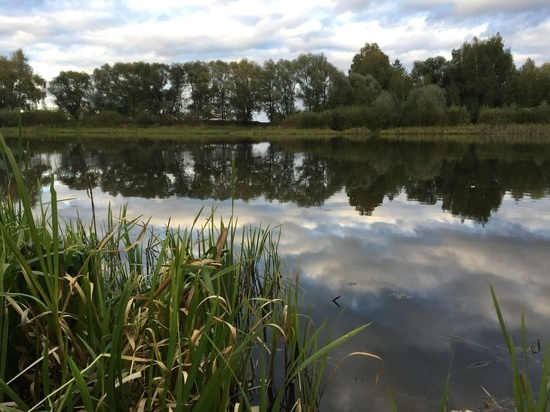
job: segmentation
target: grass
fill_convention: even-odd
[[[459,142],[496,143],[502,143],[519,144],[529,143],[550,144],[550,124],[519,124],[499,125],[477,124],[475,125],[451,126],[415,127],[398,128],[383,130],[379,132],[379,137],[385,139],[407,141]]]
[[[19,411],[48,410],[145,410],[218,410],[318,410],[323,392],[326,360],[330,350],[363,331],[366,324],[334,340],[320,340],[325,325],[315,325],[300,312],[299,277],[283,277],[283,262],[278,252],[280,229],[246,227],[239,231],[236,218],[217,219],[213,210],[201,225],[202,209],[190,228],[173,228],[168,224],[162,233],[154,233],[146,221],[128,217],[124,207],[117,216],[111,212],[102,226],[93,222],[87,226],[81,219],[66,223],[59,217],[53,178],[50,187],[51,203],[33,207],[22,165],[25,159],[16,159],[0,134],[3,157],[17,188],[18,200],[12,200],[8,194],[0,206],[0,410]],[[381,360],[377,356],[363,352],[352,354]]]
[[[276,126],[252,126],[248,127],[231,125],[221,126],[164,126],[140,127],[134,126],[122,127],[58,127],[40,126],[24,128],[25,139],[42,139],[61,140],[69,138],[106,138],[115,137],[119,139],[150,139],[204,141],[210,141],[218,139],[229,140],[265,140],[328,139],[336,137],[344,137],[348,139],[367,139],[374,137],[391,140],[410,141],[446,141],[493,143],[550,143],[550,124],[520,124],[498,125],[477,124],[475,125],[420,127],[405,127],[386,129],[374,132],[366,128],[355,128],[342,131],[335,131],[328,128],[317,129],[288,128]],[[19,136],[20,130],[15,127],[6,127],[1,130],[6,138],[14,138]]]
[[[137,139],[143,138],[148,139],[181,140],[198,140],[229,139],[240,140],[245,139],[262,140],[267,137],[275,139],[286,138],[290,136],[294,138],[331,138],[342,134],[329,129],[301,129],[274,127],[264,127],[252,126],[248,127],[227,125],[228,126],[204,126],[155,126],[143,128],[134,126],[126,127],[53,127],[46,126],[26,127],[23,132],[26,139],[43,139],[92,138],[111,137]],[[5,138],[18,138],[19,131],[17,127],[7,127],[2,129]]]

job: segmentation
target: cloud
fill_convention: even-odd
[[[0,13],[0,55],[6,55],[17,48],[22,48],[39,74],[48,79],[67,69],[89,71],[104,64],[119,61],[139,61],[178,62],[196,60],[238,60],[245,57],[261,63],[264,59],[294,58],[301,53],[325,53],[331,62],[344,71],[348,70],[353,56],[367,42],[377,42],[391,60],[399,59],[410,69],[414,60],[441,55],[449,58],[452,49],[475,36],[480,38],[500,32],[519,62],[530,56],[538,62],[550,61],[550,51],[545,41],[550,35],[549,7],[546,1],[437,1],[433,0],[378,2],[352,0],[340,1],[298,2],[291,0],[269,1],[238,0],[233,2],[193,0],[182,3],[174,0],[144,1],[106,1],[82,2],[75,0],[54,1],[8,0]]]

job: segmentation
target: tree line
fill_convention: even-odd
[[[386,127],[508,122],[550,123],[550,62],[538,66],[529,58],[519,69],[499,33],[482,40],[476,38],[453,50],[451,60],[438,56],[414,62],[409,73],[397,58],[392,62],[376,43],[368,43],[355,54],[347,74],[329,62],[324,54],[304,53],[293,59],[267,60],[262,64],[246,59],[238,61],[196,61],[170,64],[138,62],[105,64],[92,72],[62,71],[49,82],[34,72],[22,50],[16,50],[8,57],[0,56],[0,125],[6,125],[14,120],[12,111],[16,109],[35,110],[49,93],[59,110],[57,114],[28,115],[31,122],[56,122],[66,118],[109,126],[124,122],[132,122],[139,125],[185,123],[214,121],[247,123],[252,121],[255,114],[263,112],[271,123],[294,127],[331,127],[338,130],[353,127],[366,127],[377,129]]]

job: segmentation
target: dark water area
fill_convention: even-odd
[[[190,227],[200,208],[216,208],[216,216],[231,216],[232,177],[231,156],[235,156],[235,213],[241,224],[282,226],[280,252],[284,254],[289,277],[299,268],[305,310],[319,326],[325,319],[336,337],[365,323],[373,322],[366,330],[330,354],[329,372],[350,352],[368,352],[380,356],[384,363],[358,355],[346,359],[333,375],[324,393],[321,409],[346,411],[389,410],[389,388],[399,411],[432,411],[438,408],[449,371],[449,409],[483,410],[484,389],[499,399],[512,396],[510,363],[490,295],[489,282],[494,286],[511,334],[519,346],[521,313],[525,314],[528,344],[539,338],[548,343],[550,312],[550,146],[441,143],[409,143],[374,140],[359,142],[340,139],[325,141],[182,143],[104,139],[57,143],[32,141],[29,148],[29,175],[45,185],[35,199],[49,200],[48,186],[53,172],[61,212],[66,220],[76,217],[91,218],[91,197],[99,220],[106,215],[109,205],[115,210],[127,204],[129,217],[142,216],[160,229],[170,220],[172,226]],[[540,372],[543,352],[529,354],[533,373]]]

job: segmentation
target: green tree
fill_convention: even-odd
[[[434,84],[430,84],[425,86],[419,87],[412,90],[407,101],[405,102],[402,115],[405,123],[412,126],[420,126],[441,125],[447,122],[446,102],[444,89]]]
[[[125,63],[117,62],[112,66],[105,64],[100,68],[94,70],[92,77],[94,88],[93,105],[96,110],[113,110],[127,116],[134,116],[139,113],[146,112],[155,115],[162,113],[164,102],[164,96],[168,79],[168,66],[158,63],[151,64],[143,62]]]
[[[446,83],[447,68],[448,62],[443,56],[438,56],[434,57],[431,57],[423,61],[414,61],[411,73],[411,76],[414,86],[418,87],[430,84],[434,84],[441,87],[445,87]]]
[[[238,62],[233,62],[229,63],[232,81],[232,91],[230,99],[231,106],[237,121],[242,122],[247,122],[252,121],[254,112],[259,112],[261,109],[261,67],[256,63],[243,58]]]
[[[515,102],[519,107],[534,107],[539,105],[545,101],[550,101],[550,63],[546,63],[538,68],[532,59],[528,58],[518,71],[515,80],[511,93]]]
[[[34,73],[33,69],[28,62],[28,58],[21,49],[18,49],[11,53],[10,57],[0,56],[0,108],[11,109],[19,108],[28,109],[36,107],[38,103],[44,99],[46,95],[45,89],[46,85],[46,81],[40,76]]]
[[[164,100],[163,109],[165,113],[175,116],[179,115],[183,110],[185,106],[185,94],[187,83],[187,75],[184,64],[180,63],[172,63],[168,69],[167,77],[167,85],[168,87],[164,94]]]
[[[383,91],[373,102],[371,106],[371,115],[367,125],[370,128],[375,130],[383,128],[398,126],[400,113],[399,112],[399,107],[395,97],[390,91]]]
[[[388,55],[382,52],[382,51],[377,43],[366,43],[353,58],[349,73],[355,73],[363,75],[372,75],[378,82],[383,89],[387,89],[392,76],[392,67]]]
[[[301,98],[306,111],[318,112],[327,108],[329,103],[329,98],[335,77],[339,75],[336,67],[329,62],[324,54],[315,54],[310,53],[306,54],[300,54],[295,61],[296,72],[299,89],[296,97]]]
[[[295,68],[291,61],[282,59],[276,62],[271,59],[264,61],[261,73],[261,101],[262,108],[267,115],[268,119],[272,122],[282,119],[296,112],[296,86],[297,82]]]
[[[392,65],[392,70],[391,77],[388,84],[388,90],[394,94],[399,101],[404,102],[408,97],[410,92],[413,87],[412,79],[408,74],[405,68],[397,58]]]
[[[190,96],[190,103],[187,108],[191,114],[202,120],[210,120],[212,116],[211,93],[210,87],[211,81],[211,74],[207,63],[200,61],[196,61],[192,62],[184,63],[185,70],[187,74],[188,93]]]
[[[363,75],[356,73],[349,73],[348,78],[351,88],[351,104],[360,106],[361,105],[369,105],[379,96],[382,91],[381,87],[377,80],[371,74]]]
[[[91,77],[87,72],[67,71],[61,71],[58,76],[54,77],[49,83],[48,88],[48,92],[53,95],[55,104],[61,109],[66,111],[69,115],[75,119],[79,119],[83,111],[89,108],[91,102],[92,84]]]
[[[481,106],[499,107],[505,104],[506,88],[510,85],[515,71],[515,67],[510,49],[505,49],[501,34],[497,34],[481,41],[476,37],[470,42],[465,42],[461,48],[452,51],[452,59],[449,64],[448,70],[451,93],[451,97],[457,92],[460,101],[456,102],[451,98],[452,104],[465,104],[475,118]]]
[[[231,68],[229,64],[220,60],[208,62],[208,66],[210,73],[210,78],[209,95],[211,99],[212,114],[214,118],[224,121],[228,120],[232,118],[230,101],[232,85],[233,81]]]
[[[326,102],[326,107],[331,109],[342,106],[350,106],[353,102],[353,91],[348,77],[341,71],[335,68],[334,69],[330,77],[327,104]]]

